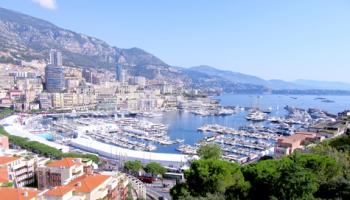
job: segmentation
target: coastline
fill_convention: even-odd
[[[141,151],[132,150],[112,145],[107,144],[93,140],[84,138],[78,138],[70,140],[70,146],[63,145],[48,141],[41,137],[34,134],[29,133],[29,131],[25,130],[22,125],[18,121],[20,116],[16,115],[13,115],[8,117],[1,120],[0,123],[9,134],[13,135],[27,138],[31,140],[39,142],[60,150],[64,153],[69,152],[72,147],[91,153],[97,154],[111,159],[122,160],[139,160],[145,163],[150,162],[159,162],[165,165],[174,166],[180,167],[186,164],[192,157],[187,155],[182,154],[164,153],[160,153]]]

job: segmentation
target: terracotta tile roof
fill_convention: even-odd
[[[9,188],[3,187],[5,188],[0,188],[0,195],[1,199],[12,200],[29,200],[33,199],[37,196],[39,192],[36,190],[32,189],[14,188]]]
[[[0,156],[0,165],[6,164],[19,159],[19,157],[7,156]]]
[[[304,140],[308,138],[313,138],[317,137],[316,133],[308,132],[298,132],[292,135],[287,137],[283,137],[279,138],[280,143],[281,142],[288,143],[298,142],[296,141],[301,142]]]
[[[9,178],[8,171],[7,167],[0,167],[0,183],[4,183],[9,182]]]
[[[7,178],[0,177],[0,183],[5,183],[9,182],[9,179]]]
[[[65,168],[71,167],[75,165],[79,166],[80,165],[82,164],[78,162],[77,163],[77,158],[64,158],[60,160],[56,160],[51,162],[46,165],[49,167],[67,167]]]
[[[51,189],[44,194],[47,196],[62,196],[73,190],[75,188],[72,186],[60,186],[56,187],[52,189]]]
[[[91,192],[110,178],[111,177],[107,175],[96,174],[92,175],[84,175],[76,179],[65,186],[59,186],[54,188],[50,190],[45,193],[45,196],[62,196],[73,190],[75,190],[72,192],[85,193],[89,193]]]
[[[77,192],[88,193],[92,191],[109,179],[112,176],[97,174],[93,174],[95,175],[85,175],[76,179],[69,184],[70,185],[75,187],[75,191]]]

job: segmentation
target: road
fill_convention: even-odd
[[[157,180],[157,181],[151,184],[146,184],[147,192],[147,198],[149,199],[153,199],[148,197],[149,195],[153,197],[156,197],[156,199],[162,198],[165,200],[170,200],[172,199],[170,195],[170,189],[174,186],[176,182],[172,180],[165,180],[162,182],[161,180]],[[163,182],[164,184],[166,187],[163,186]]]

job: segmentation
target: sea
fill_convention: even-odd
[[[262,109],[272,109],[270,116],[283,116],[287,114],[286,110],[284,108],[286,105],[306,109],[311,108],[315,108],[323,110],[333,114],[336,114],[345,110],[350,109],[350,96],[324,96],[302,95],[261,95],[221,94],[223,95],[212,97],[213,98],[219,100],[222,106],[258,107]],[[169,126],[169,135],[171,139],[185,139],[184,143],[192,145],[205,137],[209,136],[210,133],[203,133],[196,130],[204,124],[217,124],[237,129],[241,126],[248,125],[251,123],[246,120],[247,111],[238,112],[235,114],[227,116],[200,116],[192,114],[188,112],[170,111],[172,112],[166,112],[162,117],[150,118],[147,120],[154,122],[160,122]],[[158,149],[154,152],[173,153],[177,153],[176,149],[180,144],[175,144],[173,145],[156,145]],[[324,102],[316,98],[325,98],[334,102],[330,103]]]

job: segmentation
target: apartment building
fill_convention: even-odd
[[[9,149],[9,140],[7,136],[1,135],[0,136],[0,149],[5,150]]]
[[[57,108],[63,107],[64,105],[63,99],[63,95],[60,94],[62,93],[52,93],[52,107]]]
[[[52,106],[55,108],[69,108],[83,106],[81,107],[92,105],[95,103],[95,97],[94,95],[75,93],[52,93]]]
[[[112,175],[100,174],[91,174],[89,175],[84,175],[74,180],[67,185],[54,187],[43,194],[44,198],[48,200],[85,200],[102,199],[119,200],[123,200],[126,198],[128,191],[128,182],[125,175],[121,174]]]
[[[65,81],[67,82],[65,84],[68,91],[75,91],[75,89],[79,86],[81,79],[80,79],[76,77],[68,77],[68,79],[67,77]]]
[[[64,158],[60,160],[55,160],[48,163],[46,165],[38,166],[37,170],[37,174],[38,188],[40,189],[51,188],[57,186],[62,186],[68,184],[75,179],[83,175],[92,173],[92,161],[88,160],[84,160],[80,158]]]
[[[22,187],[29,184],[33,183],[35,180],[35,169],[36,159],[33,157],[26,157],[4,156],[0,156],[0,171],[1,173],[0,178],[2,183],[12,183],[16,187]]]
[[[300,149],[309,142],[313,142],[322,141],[323,137],[315,133],[311,132],[299,132],[287,137],[282,137],[278,139],[275,148],[275,156],[278,157],[285,155],[289,155],[293,153],[296,149]]]
[[[53,107],[52,102],[52,94],[50,93],[44,93],[44,92],[39,95],[40,108],[43,109],[48,109]]]

